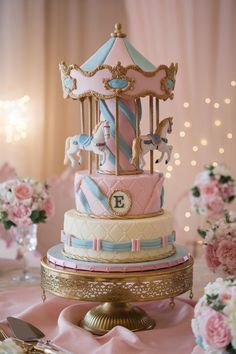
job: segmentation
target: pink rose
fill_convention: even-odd
[[[228,239],[225,239],[220,242],[216,252],[216,255],[221,263],[224,264],[225,264],[231,268],[235,268],[236,270],[236,243]]]
[[[208,207],[211,213],[214,214],[220,213],[223,210],[224,206],[224,202],[221,197],[215,197],[214,199],[208,202]]]
[[[29,185],[26,183],[21,183],[17,185],[16,185],[13,190],[14,190],[14,193],[17,199],[22,200],[31,198],[33,194],[33,188]]]
[[[216,312],[212,313],[210,313],[206,316],[206,320],[204,322],[202,330],[203,330],[203,335],[205,340],[207,344],[215,348],[219,349],[224,348],[230,343],[231,339],[231,335],[230,330],[225,321],[225,317],[222,313]]]
[[[14,205],[9,211],[8,216],[10,220],[18,226],[19,225],[28,225],[32,223],[31,219],[30,218],[31,213],[31,209],[23,205]]]
[[[54,215],[55,208],[54,207],[54,203],[53,203],[51,198],[49,198],[51,197],[47,198],[44,202],[42,206],[43,210],[45,210],[47,218],[48,218]]]
[[[214,270],[221,264],[216,254],[217,248],[217,244],[216,242],[212,244],[208,244],[205,248],[204,246],[204,254],[207,264],[209,268]]]
[[[219,192],[219,185],[218,181],[212,180],[209,183],[205,184],[200,187],[201,193],[203,195],[209,200],[211,200],[215,198]]]

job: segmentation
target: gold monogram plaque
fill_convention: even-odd
[[[112,211],[115,215],[122,216],[127,215],[132,206],[132,200],[129,192],[125,190],[114,190],[109,197],[109,204]]]

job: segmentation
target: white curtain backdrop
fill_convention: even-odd
[[[105,42],[113,30],[115,23],[120,22],[130,41],[143,55],[156,65],[178,62],[179,66],[174,101],[161,102],[160,109],[161,117],[174,116],[174,131],[169,140],[174,146],[174,152],[179,153],[180,164],[176,165],[173,156],[170,164],[173,168],[171,175],[165,182],[166,196],[166,207],[171,209],[180,201],[175,211],[181,231],[186,224],[195,227],[194,219],[187,221],[184,216],[185,211],[189,210],[189,201],[180,197],[191,187],[195,175],[201,170],[204,164],[212,162],[225,162],[236,179],[236,165],[235,161],[236,141],[235,117],[236,105],[236,86],[231,82],[236,80],[236,0],[56,0],[0,0],[0,42],[1,46],[0,65],[1,78],[0,93],[0,101],[4,102],[28,95],[30,99],[26,113],[28,136],[24,139],[10,143],[6,143],[4,127],[0,127],[0,165],[7,161],[14,166],[20,175],[43,179],[61,174],[63,170],[64,141],[67,136],[77,134],[80,128],[79,117],[79,104],[75,100],[63,100],[58,65],[63,59],[68,64],[81,64]],[[1,121],[8,120],[0,104]],[[166,166],[161,164],[156,167],[166,173]],[[195,144],[199,149],[196,153],[191,149]],[[201,139],[208,141],[206,146],[201,145]],[[185,127],[185,121],[189,121],[192,127]],[[147,128],[143,119],[142,132]],[[223,154],[218,153],[220,148],[225,150]],[[228,133],[232,133],[232,139],[227,138]],[[211,99],[210,103],[205,103],[206,98]],[[185,136],[180,138],[180,132],[184,132]],[[196,166],[191,165],[192,160],[196,161]],[[215,125],[216,120],[220,121],[220,125]],[[184,108],[184,103],[188,103],[188,107]]]

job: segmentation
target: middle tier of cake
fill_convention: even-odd
[[[115,176],[117,175],[104,175],[100,173],[94,173],[90,175],[87,175],[87,171],[80,171],[75,173],[75,180],[74,184],[75,188],[75,192],[76,208],[80,213],[96,217],[114,218],[119,217],[131,218],[156,216],[160,214],[164,198],[164,192],[163,183],[164,179],[163,174],[156,172],[152,174],[145,172],[143,174],[135,175]]]
[[[165,258],[175,253],[175,233],[173,229],[173,222],[171,214],[165,211],[162,215],[152,217],[133,219],[101,219],[82,215],[73,209],[66,212],[64,216],[64,228],[61,239],[64,244],[64,254],[68,257],[76,259],[99,262],[140,262]]]

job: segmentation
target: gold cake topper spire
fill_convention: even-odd
[[[126,37],[126,34],[122,32],[122,25],[120,23],[116,23],[115,26],[114,32],[111,33],[111,36],[114,37],[118,37],[122,38]]]

